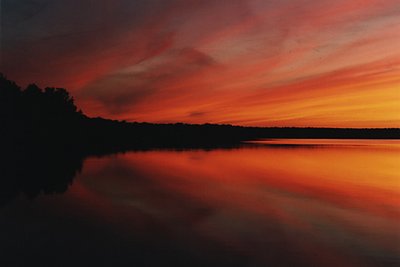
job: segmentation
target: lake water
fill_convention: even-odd
[[[400,266],[400,142],[380,140],[262,140],[232,149],[196,150],[165,150],[139,151],[85,159],[81,170],[65,194],[41,195],[32,201],[21,195],[0,207],[0,266],[336,266]]]

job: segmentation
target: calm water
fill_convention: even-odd
[[[0,208],[0,266],[336,266],[400,266],[400,145],[399,141],[311,140],[263,140],[242,148],[225,150],[153,151],[132,152],[97,158],[85,158],[82,170],[76,177],[66,193],[40,196],[31,201],[21,195]]]

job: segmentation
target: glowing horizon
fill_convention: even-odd
[[[129,1],[86,0],[75,3],[63,0],[13,1],[4,0],[2,4],[2,59],[0,71],[23,85],[34,82],[41,86],[65,87],[74,95],[78,106],[88,115],[132,121],[203,123],[224,123],[249,126],[294,126],[317,127],[387,128],[400,128],[400,2],[395,0],[356,0],[320,1],[302,0],[288,1],[234,0],[224,4],[220,1],[173,0]]]

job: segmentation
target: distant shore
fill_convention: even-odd
[[[4,148],[8,148],[17,152],[38,150],[47,151],[81,151],[85,154],[113,151],[125,151],[135,149],[168,148],[222,147],[236,146],[246,141],[267,138],[277,138],[348,139],[400,139],[400,128],[371,129],[335,128],[262,127],[249,127],[214,124],[187,124],[183,123],[163,124],[129,122],[99,118],[91,118],[85,115],[75,104],[73,98],[65,88],[48,88],[42,89],[32,84],[23,89],[14,82],[7,79],[4,75],[0,74],[0,144]]]

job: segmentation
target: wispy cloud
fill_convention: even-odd
[[[315,1],[307,0],[285,1],[235,0],[229,2],[188,0],[110,1],[23,0],[18,2],[4,0],[3,59],[1,68],[9,77],[24,83],[35,81],[44,86],[67,86],[77,97],[78,102],[89,115],[99,115],[122,119],[154,121],[217,122],[257,125],[291,125],[381,127],[400,127],[400,111],[394,107],[399,104],[400,44],[400,3],[396,0],[361,0]]]

